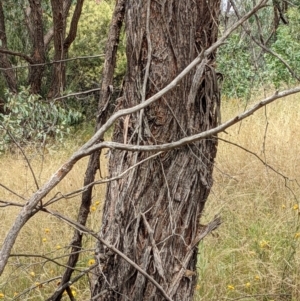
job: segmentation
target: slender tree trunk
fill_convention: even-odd
[[[65,85],[65,65],[62,61],[65,57],[64,49],[63,44],[65,37],[66,23],[66,19],[63,15],[63,6],[64,0],[51,0],[53,18],[54,36],[53,35],[54,43],[54,61],[60,61],[57,63],[53,64],[52,71],[51,85],[48,94],[48,98],[56,97],[60,95]]]
[[[31,94],[40,94],[41,92],[42,80],[45,67],[44,65],[45,61],[44,33],[43,26],[43,13],[41,4],[41,0],[29,0],[30,7],[28,19],[29,19],[30,25],[28,26],[31,31],[32,44],[33,46],[31,58],[32,62],[29,69],[29,79],[28,81],[31,88]]]
[[[51,0],[52,10],[53,15],[54,33],[54,61],[59,61],[53,65],[52,76],[50,88],[48,94],[48,98],[56,97],[60,95],[64,89],[66,84],[66,66],[64,61],[67,57],[69,48],[72,43],[76,38],[77,30],[78,23],[80,18],[84,0],[78,0],[72,18],[69,33],[66,38],[66,34],[67,16],[70,8],[71,2],[70,0]]]
[[[204,206],[212,185],[212,171],[217,148],[217,140],[213,138],[174,150],[163,153],[137,167],[120,180],[112,182],[108,185],[100,235],[134,261],[159,283],[173,300],[191,300],[196,282],[197,245],[203,229],[199,222]],[[164,1],[144,0],[127,0],[125,14],[128,64],[124,87],[124,95],[118,106],[122,108],[130,107],[144,101],[166,85],[202,51],[216,41],[218,33],[218,18],[220,11],[220,0],[172,0]],[[159,144],[177,140],[193,133],[205,131],[217,125],[219,116],[220,95],[214,67],[215,55],[187,76],[175,89],[143,111],[123,118],[115,126],[113,140],[120,142],[134,144]],[[128,263],[99,243],[96,252],[96,257],[99,264],[91,283],[93,300],[165,300],[159,290]],[[116,176],[136,163],[154,154],[113,150],[110,155],[109,171],[111,176]]]
[[[96,131],[106,122],[109,110],[109,105],[111,105],[111,89],[113,82],[113,76],[115,67],[120,34],[124,16],[124,4],[125,0],[118,0],[114,12],[110,27],[108,39],[106,45],[106,52],[103,72],[102,77],[101,92],[99,101]],[[100,168],[99,163],[100,151],[96,151],[90,156],[84,179],[84,186],[89,186],[83,193],[81,203],[78,214],[77,221],[80,224],[85,226],[89,215],[92,197],[93,186],[92,184],[95,180],[95,174]],[[70,281],[71,276],[77,263],[80,253],[78,252],[81,248],[83,235],[81,231],[75,230],[73,238],[70,244],[71,248],[70,254],[67,264],[68,267],[65,271],[60,284],[62,286]],[[57,291],[46,301],[57,301],[61,300],[64,291]]]
[[[10,91],[16,93],[17,91],[17,83],[15,74],[13,69],[11,69],[12,65],[9,59],[8,58],[7,54],[0,53],[0,67],[6,69],[2,71],[2,72],[5,79],[8,87]],[[2,1],[0,1],[0,32],[1,48],[6,49],[7,47],[7,41],[5,25],[4,13],[3,10]]]

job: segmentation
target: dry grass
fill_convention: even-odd
[[[198,271],[200,278],[196,289],[197,295],[196,300],[241,300],[245,301],[300,300],[300,261],[299,256],[300,228],[298,202],[300,188],[296,180],[300,178],[299,144],[300,138],[298,127],[300,120],[300,107],[299,96],[292,96],[272,104],[265,110],[258,112],[253,116],[239,125],[232,127],[227,134],[223,133],[220,137],[237,144],[255,153],[277,171],[280,175],[264,165],[257,157],[231,144],[220,141],[214,176],[215,182],[204,213],[204,220],[210,220],[216,214],[220,214],[224,222],[216,233],[203,241],[199,249],[199,258]],[[240,102],[231,100],[225,103],[223,110],[226,119],[237,111],[241,111]]]
[[[299,212],[297,199],[300,189],[295,179],[300,179],[299,147],[300,135],[298,129],[300,118],[300,106],[299,97],[294,96],[278,101],[240,124],[223,133],[220,137],[240,145],[255,153],[287,179],[268,168],[253,155],[231,144],[220,141],[215,173],[215,182],[203,216],[203,222],[211,220],[216,213],[221,215],[223,223],[218,230],[203,241],[199,248],[199,283],[196,288],[196,300],[211,301],[224,300],[263,301],[300,300],[300,261],[299,253],[300,231]],[[45,300],[55,289],[63,268],[42,258],[17,256],[11,258],[4,274],[0,280],[0,296],[5,295],[5,300],[11,300],[15,294],[33,288],[17,300]],[[68,225],[44,213],[40,213],[28,222],[18,239],[13,250],[13,254],[38,254],[57,258],[58,262],[65,263],[68,246],[74,230]],[[0,157],[0,178],[2,183],[26,198],[36,189],[26,163],[19,153]],[[74,141],[56,150],[49,150],[44,158],[34,150],[27,152],[40,183],[44,183],[82,141]],[[87,160],[80,161],[51,195],[59,193],[64,194],[82,186],[83,177]],[[97,231],[100,223],[101,207],[97,202],[104,199],[104,186],[97,186],[94,191],[93,210],[90,215],[89,226]],[[19,211],[17,207],[5,207],[0,209],[1,226],[0,237],[4,237]],[[68,217],[75,218],[80,196],[59,202],[52,206]],[[86,236],[84,244],[87,251],[81,254],[78,268],[88,267],[89,261],[93,256],[94,241]],[[243,109],[244,104],[237,100],[231,100],[224,103],[223,120]],[[79,300],[87,300],[89,296],[87,278],[83,278],[80,282],[74,284],[73,288]],[[0,187],[0,199],[23,202]],[[48,279],[54,280],[41,286],[37,285]]]
[[[11,258],[3,276],[0,281],[0,293],[5,295],[5,300],[9,300],[28,289],[27,293],[16,300],[44,300],[54,292],[59,281],[59,277],[64,269],[60,266],[43,258],[33,258],[36,254],[54,258],[61,264],[65,264],[69,250],[68,245],[73,235],[73,228],[68,225],[45,213],[39,213],[26,224],[18,238],[13,250],[13,254],[28,254],[24,256],[15,256]],[[0,182],[26,199],[36,188],[27,164],[17,151],[14,155],[6,155],[0,158]],[[44,183],[77,147],[81,142],[75,140],[67,145],[61,146],[55,150],[51,149],[47,150],[45,156],[28,149],[27,154],[40,183]],[[88,159],[83,159],[76,165],[68,176],[56,187],[47,200],[56,195],[62,195],[82,187],[84,174]],[[88,226],[95,231],[99,230],[101,211],[101,203],[106,189],[102,186],[97,186],[94,190],[94,196]],[[81,200],[79,195],[71,199],[63,199],[50,206],[55,210],[72,219],[76,219],[78,206]],[[5,207],[0,210],[1,225],[0,237],[4,237],[19,211],[19,207]],[[77,267],[80,269],[89,267],[89,261],[93,258],[95,241],[87,235],[84,239],[85,250],[81,255]],[[73,285],[73,290],[80,300],[88,300],[89,293],[86,276],[80,281]],[[23,203],[23,201],[1,188],[0,193],[0,199]],[[102,159],[102,170],[105,171],[104,163],[105,159]],[[49,279],[53,280],[42,285],[40,284]],[[68,300],[67,295],[64,300]]]

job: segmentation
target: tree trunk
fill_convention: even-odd
[[[31,30],[30,36],[31,36],[33,48],[31,58],[32,58],[32,62],[29,69],[29,80],[28,80],[32,94],[40,94],[41,92],[42,80],[45,67],[44,65],[45,61],[44,33],[43,24],[43,13],[41,4],[41,0],[29,0],[30,8],[28,11],[28,15],[26,15],[30,23],[29,30]]]
[[[125,0],[118,0],[113,15],[110,27],[108,39],[106,43],[106,50],[105,59],[102,77],[101,91],[98,108],[98,114],[97,118],[96,131],[107,121],[111,96],[111,87],[113,83],[113,75],[116,62],[117,52],[124,15],[124,4]],[[77,219],[78,224],[85,226],[90,212],[90,208],[92,200],[92,192],[94,187],[92,184],[95,180],[95,176],[98,169],[100,171],[99,159],[101,152],[100,150],[95,152],[90,156],[84,179],[84,185],[89,187],[83,192]],[[61,280],[60,285],[62,286],[69,282],[72,274],[77,263],[80,253],[79,251],[82,247],[82,242],[83,236],[82,232],[76,229],[72,240],[70,244],[71,248],[70,255],[67,263],[67,267]],[[64,291],[57,291],[46,301],[57,301],[61,300]]]
[[[217,140],[212,138],[177,149],[165,152],[135,168],[120,180],[109,183],[107,190],[100,235],[130,258],[155,279],[173,300],[191,300],[196,282],[197,245],[203,229],[199,222],[200,217],[212,185],[212,171],[217,148]],[[201,51],[216,41],[218,33],[218,18],[220,11],[220,0],[187,0],[181,1],[127,0],[125,14],[127,45],[127,71],[125,79],[123,97],[117,107],[126,108],[142,102],[164,87],[192,61]],[[176,88],[141,112],[124,117],[115,126],[113,140],[130,144],[159,144],[174,141],[193,133],[205,131],[218,125],[220,97],[214,66],[215,54],[205,64],[203,75],[200,67],[186,76]],[[159,290],[128,263],[99,243],[95,254],[99,264],[91,283],[93,300],[165,300]],[[153,154],[138,152],[130,152],[114,150],[110,155],[109,171],[111,177],[116,176],[130,167]]]
[[[15,74],[13,68],[12,70],[12,65],[9,59],[8,58],[7,54],[0,53],[0,67],[3,68],[2,73],[6,81],[8,87],[10,91],[16,93],[17,91],[17,83]],[[0,1],[0,32],[1,48],[6,49],[7,47],[7,41],[4,14],[3,10],[2,1]]]
[[[68,0],[51,0],[52,10],[53,15],[54,33],[54,61],[58,61],[53,65],[52,74],[52,78],[50,88],[48,94],[48,98],[52,98],[60,96],[64,89],[66,84],[66,66],[64,61],[67,57],[69,48],[73,41],[75,40],[77,32],[77,28],[83,6],[84,0],[78,0],[71,21],[69,33],[65,39],[66,34],[67,18],[68,14],[72,1]]]

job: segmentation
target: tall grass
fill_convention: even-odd
[[[219,137],[236,144],[236,146],[220,139],[214,175],[214,185],[206,206],[203,219],[209,221],[215,214],[219,214],[224,222],[214,234],[204,239],[199,248],[199,259],[198,268],[199,280],[196,290],[196,300],[234,300],[255,301],[288,300],[292,301],[300,300],[300,260],[299,255],[300,227],[298,203],[300,188],[297,181],[300,177],[300,155],[299,150],[300,133],[298,127],[300,120],[300,107],[299,96],[292,96],[277,101],[240,124],[236,125]],[[223,110],[225,119],[243,108],[239,101],[229,100],[223,106]],[[261,163],[260,158],[267,164]]]
[[[0,280],[0,299],[3,294],[5,300],[44,300],[54,292],[60,280],[60,276],[64,270],[63,266],[66,262],[69,251],[69,244],[72,238],[74,229],[69,225],[48,214],[41,212],[31,218],[22,230],[17,240],[7,267]],[[24,200],[13,195],[4,189],[0,187],[0,199],[22,204],[37,189],[27,163],[16,149],[14,154],[3,155],[0,159],[0,175],[1,183],[18,193]],[[84,141],[78,141],[84,138],[82,134],[79,140],[74,137],[62,145],[47,149],[43,155],[35,150],[27,150],[27,155],[39,183],[43,184],[70,155]],[[83,177],[87,163],[87,159],[82,159],[73,169],[70,173],[51,193],[43,202],[55,196],[62,196],[69,192],[81,188],[83,184]],[[93,198],[88,225],[93,231],[98,231],[100,226],[101,204],[104,197],[105,186],[96,186],[94,190]],[[70,199],[62,199],[49,207],[58,212],[76,221],[78,207],[81,200],[80,194]],[[84,236],[84,248],[77,265],[78,270],[88,268],[93,261],[95,242],[90,236]],[[14,221],[20,209],[19,207],[5,207],[0,209],[1,225],[0,230],[0,237],[4,238],[7,231]],[[73,294],[80,300],[88,300],[89,294],[88,276],[86,276],[72,286]],[[105,176],[105,158],[101,159],[101,176]],[[54,263],[47,258],[55,258]],[[66,295],[63,300],[69,300]],[[97,178],[101,178],[98,173]],[[38,259],[35,255],[39,255]]]
[[[300,137],[298,126],[300,119],[300,106],[299,97],[292,96],[275,103],[220,135],[218,151],[214,176],[214,185],[203,214],[202,223],[210,221],[216,213],[222,217],[223,223],[219,229],[204,239],[199,246],[199,256],[198,269],[199,281],[197,286],[195,300],[234,300],[255,301],[288,300],[293,301],[300,300],[300,261],[299,257],[300,229],[298,198],[300,189],[296,180],[300,177],[299,146]],[[65,264],[73,231],[71,226],[45,213],[37,213],[26,225],[19,236],[13,250],[13,255],[0,281],[0,298],[7,300],[45,300],[55,290],[64,267],[48,260],[49,256],[60,264]],[[25,199],[29,197],[36,188],[27,163],[18,151],[0,157],[0,178],[2,183]],[[82,142],[84,134],[73,138],[63,146],[48,150],[42,154],[33,149],[26,151],[40,184],[44,183],[51,175]],[[82,159],[45,201],[55,195],[63,195],[82,186],[87,159]],[[94,197],[89,220],[89,227],[97,231],[100,224],[101,214],[101,202],[104,197],[105,186],[97,186],[94,190]],[[80,202],[80,195],[70,199],[63,199],[52,205],[52,209],[76,220],[77,209]],[[0,237],[4,238],[19,211],[19,207],[9,206],[0,208]],[[87,268],[93,261],[94,240],[86,235],[84,242],[85,249],[81,254],[77,269]],[[89,300],[88,277],[84,276],[80,281],[73,284],[72,288],[77,300]],[[223,121],[242,110],[246,105],[238,100],[226,100],[223,105]],[[23,204],[25,201],[0,187],[0,199]],[[101,159],[102,173],[105,173],[105,157]],[[265,161],[270,167],[262,163],[259,158]],[[252,153],[246,151],[236,145],[241,146]],[[38,259],[32,255],[42,255]],[[231,141],[236,146],[223,140]],[[66,295],[63,300],[69,300]]]

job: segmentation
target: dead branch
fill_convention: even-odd
[[[86,233],[94,237],[107,247],[126,261],[151,282],[154,284],[168,301],[172,301],[172,300],[160,285],[158,282],[157,282],[147,273],[128,257],[112,245],[103,239],[96,233],[81,224],[70,219],[57,212],[51,211],[47,209],[48,210],[44,210],[49,213],[66,222],[77,229],[77,230],[81,232]],[[54,299],[50,298],[45,301],[51,301]],[[67,283],[68,287],[70,283]]]
[[[93,137],[71,156],[69,160],[55,172],[51,178],[39,190],[35,192],[22,209],[16,219],[9,231],[3,243],[0,253],[0,273],[1,275],[6,265],[12,248],[19,233],[22,228],[32,215],[38,204],[71,170],[77,161],[97,150],[106,147],[118,147],[121,149],[147,151],[160,151],[182,146],[192,142],[212,136],[254,113],[258,109],[277,99],[293,93],[300,92],[300,87],[293,89],[284,91],[266,99],[260,102],[251,109],[242,114],[235,117],[222,125],[208,131],[185,138],[173,143],[154,146],[134,146],[118,144],[112,142],[101,143],[94,147],[103,137],[105,132],[110,128],[117,119],[123,116],[139,111],[160,98],[166,93],[172,89],[194,68],[205,58],[206,58],[225,42],[228,36],[245,21],[260,9],[266,5],[267,0],[261,0],[251,11],[246,14],[225,32],[221,38],[210,47],[204,51],[203,55],[199,56],[188,65],[172,82],[159,92],[144,102],[138,105],[128,109],[121,110],[111,116],[108,120],[97,132]]]

